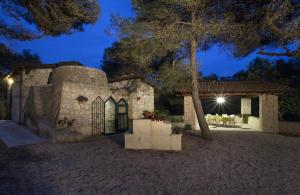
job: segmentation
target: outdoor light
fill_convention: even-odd
[[[13,78],[9,76],[8,75],[5,79],[9,86],[11,86],[14,82]]]
[[[216,100],[217,103],[220,104],[224,104],[225,102],[225,98],[223,97],[217,97]]]

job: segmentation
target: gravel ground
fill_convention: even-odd
[[[57,144],[45,143],[8,149],[0,143],[0,194],[139,194],[276,194],[300,194],[300,138],[251,132],[213,132],[214,141],[210,142],[204,141],[196,135],[187,134],[183,135],[183,152],[141,151],[127,151],[111,137],[100,136],[87,139],[80,143],[64,144]]]

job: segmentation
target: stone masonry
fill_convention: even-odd
[[[140,117],[144,110],[154,111],[154,90],[152,86],[138,79],[113,83],[108,83],[106,74],[100,70],[85,67],[83,66],[69,65],[67,66],[61,66],[53,68],[46,68],[27,70],[22,70],[22,82],[20,80],[20,73],[14,75],[15,83],[12,90],[13,95],[12,106],[13,121],[20,123],[24,123],[28,126],[35,128],[41,123],[46,123],[54,129],[60,126],[59,121],[66,119],[69,121],[73,121],[71,129],[80,132],[85,135],[91,135],[92,111],[92,103],[99,96],[104,102],[110,97],[114,98],[117,103],[122,98],[128,103],[129,119],[135,119]],[[80,102],[78,98],[80,95],[88,100]],[[20,95],[20,88],[22,91],[22,98]],[[130,87],[127,84],[135,84]],[[20,87],[21,82],[23,88]],[[22,105],[20,109],[20,101]]]
[[[274,95],[273,95],[264,94],[259,96],[259,105],[260,125],[260,130],[264,130],[262,131],[267,132],[277,133],[279,132],[279,128],[278,111],[278,97]]]

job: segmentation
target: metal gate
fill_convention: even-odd
[[[121,99],[118,103],[118,108],[117,125],[118,123],[117,127],[119,132],[123,132],[128,130],[128,106],[127,102],[123,99]]]
[[[92,106],[92,135],[99,135],[104,133],[105,125],[105,108],[104,101],[99,97],[98,97],[93,101]]]
[[[116,133],[116,112],[117,112],[116,108],[117,108],[116,102],[113,97],[109,97],[105,102],[105,134],[112,134]]]

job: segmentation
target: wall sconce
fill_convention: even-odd
[[[14,83],[14,79],[9,75],[4,79],[8,84],[10,86],[12,86]]]

